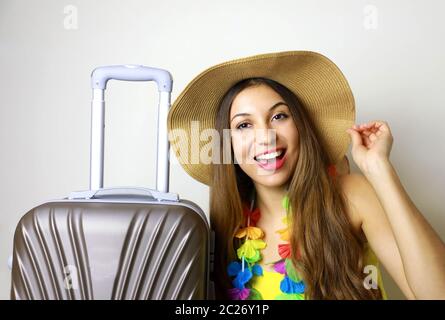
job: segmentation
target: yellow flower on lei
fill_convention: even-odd
[[[256,240],[257,239],[263,238],[264,234],[263,230],[257,227],[248,226],[248,227],[243,228],[238,231],[235,236],[238,238],[242,238],[246,236],[250,239]]]
[[[244,256],[245,259],[249,261],[250,260],[257,257],[259,253],[258,249],[263,249],[266,247],[266,243],[262,240],[258,239],[251,240],[249,239],[244,242],[242,246],[237,249],[237,254],[239,259],[240,259]]]
[[[276,233],[280,234],[280,239],[284,241],[290,241],[289,228],[287,227],[276,231]],[[286,216],[282,218],[282,220],[283,224],[288,225],[288,217]]]

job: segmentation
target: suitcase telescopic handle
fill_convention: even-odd
[[[170,101],[173,81],[170,73],[166,70],[139,65],[113,65],[111,66],[103,66],[95,68],[91,75],[91,84],[93,91],[91,118],[90,170],[90,181],[89,190],[97,190],[103,188],[104,167],[104,132],[105,110],[104,93],[107,82],[111,79],[129,81],[155,81],[158,87],[159,95],[157,130],[156,186],[157,191],[168,193],[169,189],[169,143],[167,131],[167,118],[170,105]]]

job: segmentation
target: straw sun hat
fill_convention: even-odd
[[[192,132],[191,121],[199,121],[199,130],[214,128],[215,118],[219,104],[227,91],[236,83],[246,78],[257,77],[269,78],[282,84],[295,93],[303,107],[307,110],[327,152],[332,164],[337,164],[342,160],[348,149],[350,138],[346,132],[355,122],[355,105],[353,95],[346,79],[340,70],[330,59],[319,53],[308,51],[288,51],[256,55],[220,63],[205,70],[195,77],[186,87],[174,102],[169,111],[167,125],[169,134],[174,130],[180,129],[184,131],[187,139],[180,139],[176,142],[172,142],[171,147],[185,171],[193,178],[207,185],[211,185],[211,164],[191,161],[192,153],[192,145],[198,145],[199,149],[209,141],[200,141],[200,135]]]

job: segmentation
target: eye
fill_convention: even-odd
[[[272,118],[275,118],[279,116],[283,116],[283,117],[279,119],[284,119],[288,117],[287,114],[283,113],[280,113],[276,115]]]
[[[235,128],[239,130],[239,129],[243,129],[246,128],[241,126],[249,124],[245,122],[243,123],[242,123]]]

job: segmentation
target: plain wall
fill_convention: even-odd
[[[405,188],[416,205],[441,236],[445,240],[445,221],[442,202],[445,197],[445,177],[443,168],[445,103],[444,92],[445,75],[444,18],[445,4],[441,1],[400,1],[319,0],[257,1],[122,1],[0,0],[0,201],[0,298],[9,299],[10,279],[7,258],[11,254],[14,229],[19,219],[29,210],[47,200],[65,197],[70,191],[87,189],[89,180],[90,74],[95,66],[115,64],[142,64],[169,70],[174,77],[173,100],[192,78],[207,67],[231,59],[262,53],[289,50],[307,50],[318,51],[333,60],[344,73],[352,88],[356,102],[358,123],[378,119],[388,121],[393,132],[394,142],[391,159]],[[157,92],[155,84],[112,82],[108,84],[106,116],[105,186],[135,185],[153,188],[155,184],[154,153],[157,115],[155,111]],[[208,187],[194,180],[172,158],[170,190],[198,204],[208,214]],[[384,281],[390,298],[396,299],[404,297],[385,272]],[[353,172],[359,170],[351,160]]]

